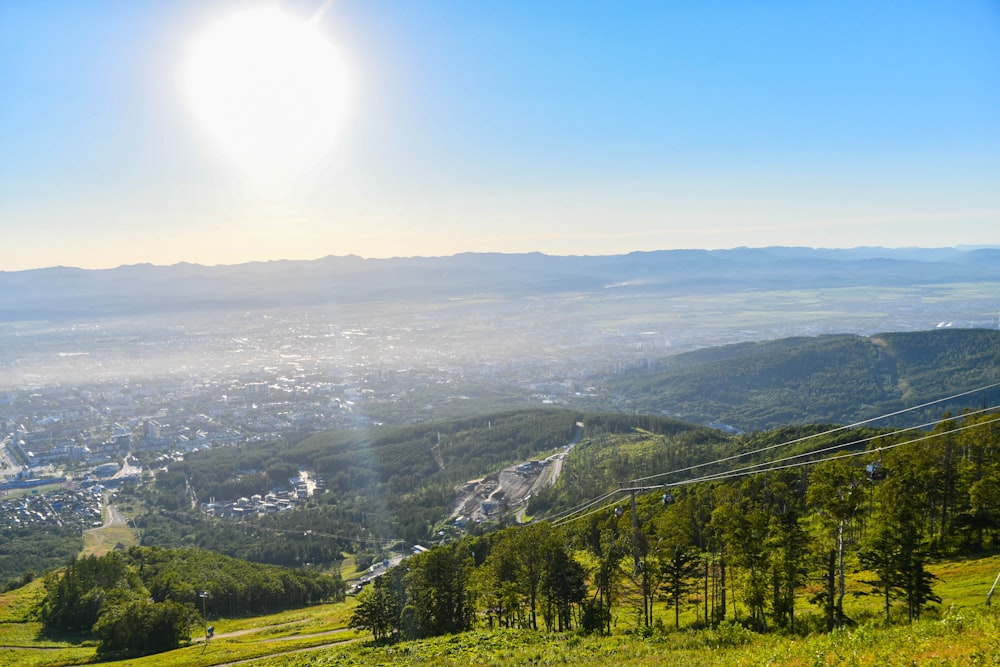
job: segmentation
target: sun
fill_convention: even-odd
[[[333,148],[346,114],[349,90],[347,71],[339,53],[311,21],[297,19],[274,7],[262,7],[236,13],[210,26],[194,43],[183,74],[184,89],[195,116],[208,133],[248,176],[255,187],[265,195],[284,196],[296,180],[320,162]]]

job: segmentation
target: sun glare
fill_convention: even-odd
[[[314,24],[293,17],[274,7],[244,11],[215,23],[197,39],[184,73],[184,86],[196,117],[218,144],[245,171],[256,189],[267,196],[283,197],[297,180],[331,151],[347,110],[348,84],[346,69],[334,46],[321,35]]]

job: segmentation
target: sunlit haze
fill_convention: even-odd
[[[858,3],[474,2],[378,0],[301,0],[253,4],[228,0],[128,3],[97,0],[84,3],[0,2],[0,271],[61,265],[97,268],[145,262],[219,264],[353,254],[369,257],[445,255],[466,251],[608,254],[640,250],[782,245],[823,247],[1000,245],[1000,5],[989,0],[942,3],[882,2]]]

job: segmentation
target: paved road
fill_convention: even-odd
[[[545,487],[554,485],[561,474],[564,460],[572,450],[581,440],[583,436],[584,426],[583,422],[576,422],[576,431],[573,440],[564,447],[562,451],[549,457],[550,464],[548,470],[532,485],[531,492],[532,495],[540,489]],[[523,523],[525,514],[527,509],[527,503],[515,513],[515,523]]]
[[[110,494],[106,491],[103,495],[103,501],[105,509],[104,516],[104,523],[102,527],[104,528],[116,525],[123,525],[127,524],[127,520],[116,507],[111,502]]]
[[[584,429],[584,422],[576,422],[576,431],[573,439],[564,449],[564,451],[554,456],[551,473],[547,484],[553,486],[561,473],[563,462],[573,448],[582,440]]]

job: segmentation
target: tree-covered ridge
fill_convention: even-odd
[[[698,443],[726,440],[718,431],[662,417],[638,415],[584,414],[544,408],[359,432],[333,432],[317,434],[299,442],[264,443],[200,452],[158,473],[155,485],[142,491],[153,510],[135,518],[144,545],[194,545],[248,560],[291,566],[336,564],[344,551],[357,552],[362,563],[377,555],[385,541],[393,537],[414,544],[428,539],[437,523],[452,513],[456,486],[512,464],[542,455],[567,444],[576,434],[578,421],[585,423],[585,438],[639,432],[672,439],[679,445],[669,450],[686,460],[713,455],[713,449]],[[313,497],[305,507],[245,522],[219,521],[191,509],[192,495],[203,501],[224,492],[249,496],[285,482],[304,467],[328,479],[327,492]]]
[[[99,653],[138,655],[170,650],[190,638],[190,630],[210,603],[214,613],[227,616],[256,615],[299,607],[329,599],[343,599],[345,588],[339,576],[245,562],[200,549],[170,549],[134,547],[128,550],[75,559],[62,570],[48,573],[45,579],[46,593],[38,613],[47,631],[91,634],[99,641]]]
[[[819,423],[849,424],[949,396],[959,392],[1000,382],[1000,331],[980,329],[940,329],[931,331],[877,334],[872,336],[828,335],[729,345],[673,356],[663,362],[664,370],[648,375],[633,375],[612,381],[608,386],[618,397],[617,406],[623,410],[670,415],[700,423],[721,422],[749,432],[792,424]],[[911,423],[918,423],[947,409],[960,409],[959,404],[943,404],[929,411],[910,413]],[[1000,390],[983,396],[988,401],[1000,398]]]
[[[561,630],[572,628],[611,633],[615,618],[628,613],[647,629],[658,621],[666,603],[672,624],[680,625],[681,611],[694,612],[699,625],[716,627],[734,621],[757,631],[835,628],[855,622],[854,597],[846,596],[845,579],[851,579],[853,590],[879,596],[885,621],[915,619],[940,600],[927,565],[936,557],[1000,552],[1000,431],[994,414],[971,415],[941,421],[932,432],[884,433],[851,430],[833,434],[812,427],[754,441],[761,447],[815,435],[824,446],[842,447],[815,460],[804,457],[796,467],[672,487],[672,503],[655,493],[637,493],[633,510],[627,493],[614,504],[604,501],[554,525],[544,522],[438,547],[388,574],[361,595],[354,623],[382,640],[426,636],[480,625]],[[655,437],[620,435],[624,443],[618,450],[655,448]],[[780,455],[824,448],[802,442],[780,450]],[[448,600],[431,622],[425,601]],[[628,477],[641,472],[632,468],[621,471]]]
[[[178,539],[248,559],[291,565],[339,561],[339,551],[370,540],[398,538],[414,544],[427,538],[435,524],[450,514],[456,485],[566,445],[574,435],[579,414],[568,410],[534,409],[425,423],[418,425],[317,433],[302,440],[261,443],[198,452],[158,473],[153,487],[144,492],[150,505],[160,509],[136,520],[144,531],[143,544],[174,545]],[[271,488],[284,485],[303,468],[325,479],[327,491],[315,497],[306,508],[260,519],[253,527],[237,527],[188,516],[194,497],[200,502],[265,493]]]
[[[310,465],[327,478],[328,488],[355,491],[374,483],[383,486],[390,495],[405,494],[429,484],[460,482],[566,444],[572,439],[578,414],[565,410],[533,409],[366,431],[321,433],[310,437],[288,452],[288,457],[305,465]]]
[[[363,515],[345,514],[335,505],[323,505],[285,513],[279,517],[268,517],[255,522],[237,522],[213,519],[194,511],[150,511],[136,518],[135,525],[141,532],[141,543],[146,546],[176,547],[180,545],[194,546],[242,560],[288,567],[316,566],[326,568],[335,567],[343,560],[343,550],[351,550],[357,538],[367,535],[358,523]],[[334,534],[341,537],[326,537]]]
[[[17,529],[5,528],[0,531],[0,587],[11,588],[21,585],[45,570],[60,566],[83,549],[83,540],[78,527],[40,526],[31,526]]]

